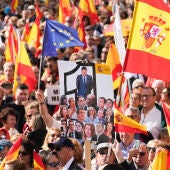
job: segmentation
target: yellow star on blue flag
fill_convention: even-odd
[[[73,28],[69,27],[66,26],[54,20],[46,19],[46,26],[45,26],[43,42],[42,56],[57,56],[57,52],[56,49],[69,47],[80,46],[84,46],[84,43],[80,41],[79,37],[78,36],[77,30]]]

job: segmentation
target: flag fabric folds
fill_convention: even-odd
[[[37,154],[34,150],[33,155],[34,161],[33,159],[34,165],[34,170],[45,170],[46,169],[42,161],[42,160],[38,154]]]
[[[168,49],[170,48],[170,19],[169,21],[170,16],[170,12],[168,5],[162,0],[153,1],[147,0],[137,0],[136,3],[133,18],[132,28],[130,36],[128,43],[125,62],[123,71],[138,73],[146,75],[155,78],[161,79],[165,81],[170,81],[170,73],[169,75],[170,69],[170,57]]]
[[[142,133],[147,135],[148,134],[147,131],[146,126],[142,125],[141,125],[135,121],[130,118],[129,118],[122,113],[121,112],[118,108],[115,102],[114,104],[114,119],[115,131],[118,132],[136,133]]]
[[[113,85],[114,89],[117,89],[118,88],[120,84],[121,76],[120,76],[122,72],[122,66],[120,62],[119,55],[116,48],[114,44],[111,44],[109,49],[106,61],[106,65],[110,66],[112,71],[112,75]]]
[[[22,139],[22,134],[13,145],[10,149],[1,163],[0,168],[0,170],[3,170],[4,164],[6,161],[13,159],[17,159],[19,150],[21,145]]]
[[[18,0],[12,0],[11,5],[11,7],[12,11],[16,11],[16,9],[18,6]]]
[[[162,103],[162,107],[164,112],[165,118],[167,125],[168,132],[169,134],[169,138],[170,136],[170,109],[169,111],[165,103],[163,101]]]
[[[151,170],[169,170],[170,168],[170,152],[169,152],[166,150],[161,150],[159,151],[158,151],[153,161]]]
[[[66,26],[56,21],[47,19],[46,22],[46,24],[44,32],[43,47],[42,52],[42,56],[57,56],[57,54],[56,49],[69,47],[78,46],[84,46],[84,45],[79,39],[78,35],[77,30],[74,29]]]
[[[32,66],[30,62],[29,57],[27,52],[23,41],[20,41],[20,52],[15,65],[16,66],[15,69],[14,80],[13,93],[15,93],[15,91],[18,85],[18,83],[23,83],[27,84],[27,85],[29,88],[30,93],[31,91],[35,90],[36,83],[36,79],[34,73],[32,69]]]

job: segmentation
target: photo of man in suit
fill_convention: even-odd
[[[92,76],[87,74],[87,67],[83,66],[81,69],[82,74],[77,76],[76,83],[77,88],[78,92],[78,96],[83,96],[86,100],[87,95],[90,94],[93,87],[93,81]]]

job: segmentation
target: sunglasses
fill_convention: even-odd
[[[46,164],[49,166],[52,167],[59,167],[60,166],[60,162],[50,162]]]
[[[145,156],[146,153],[144,152],[140,152],[138,153],[141,157]]]
[[[145,87],[143,85],[139,85],[134,88],[137,89],[140,87],[143,88]]]
[[[97,151],[99,152],[98,153],[101,155],[107,155],[108,153],[108,149],[101,149]]]
[[[18,155],[20,155],[25,156],[29,154],[26,152],[22,152],[20,150]]]
[[[155,147],[151,148],[153,147],[149,147],[147,148],[149,152],[150,151],[156,152],[156,148]]]

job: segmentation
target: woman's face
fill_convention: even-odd
[[[6,124],[5,122],[6,127],[10,128],[14,128],[16,124],[16,117],[12,115],[8,115],[7,118]]]
[[[39,111],[35,108],[31,108],[33,109],[29,109],[26,113],[26,121],[29,123],[31,119],[33,114]]]
[[[92,136],[91,131],[91,127],[88,125],[86,125],[85,128],[85,133],[86,137],[91,137]]]
[[[59,135],[58,131],[52,130],[51,129],[50,134],[47,141],[49,143],[53,143],[59,136]]]
[[[67,118],[68,112],[68,111],[67,107],[63,107],[62,110],[62,118]]]
[[[90,116],[94,116],[94,110],[92,109],[89,110]]]
[[[108,123],[107,126],[107,130],[112,130],[112,123]]]
[[[23,161],[25,161],[23,162],[27,165],[30,165],[31,160],[31,156],[30,155],[25,149],[22,145],[21,145],[18,155],[18,159],[19,159]]]
[[[46,170],[59,170],[60,168],[59,162],[58,158],[54,155],[50,155],[49,159],[46,165]]]
[[[81,124],[80,123],[76,123],[75,125],[77,133],[78,132],[82,132],[83,128]]]

